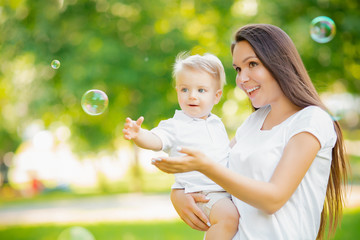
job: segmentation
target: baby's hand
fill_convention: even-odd
[[[136,138],[137,138],[138,135],[140,131],[142,122],[144,121],[144,117],[141,117],[136,120],[138,121],[135,121],[129,118],[126,118],[126,121],[123,130],[124,137],[126,140],[130,140]]]

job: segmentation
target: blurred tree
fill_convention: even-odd
[[[294,40],[319,91],[326,91],[328,87],[337,82],[341,82],[346,89],[353,93],[360,93],[360,49],[358,28],[360,21],[359,2],[355,0],[323,0],[287,1],[243,0],[235,1],[213,0],[208,1],[192,0],[155,0],[151,1],[113,0],[0,0],[0,106],[1,110],[0,127],[0,142],[2,153],[14,151],[26,134],[26,129],[36,120],[41,119],[46,129],[56,122],[60,122],[71,129],[71,140],[76,153],[94,152],[104,148],[111,150],[117,147],[116,142],[122,135],[121,131],[125,117],[139,118],[142,114],[145,118],[144,126],[151,129],[162,119],[172,116],[177,103],[171,75],[172,65],[177,54],[182,51],[190,51],[194,53],[213,52],[222,60],[226,69],[228,81],[225,92],[234,88],[234,74],[231,65],[231,56],[229,47],[234,31],[239,27],[248,23],[267,23],[274,24],[284,29]],[[337,33],[334,39],[326,44],[319,44],[311,39],[309,33],[309,25],[312,19],[323,14],[331,18],[336,22]],[[96,88],[105,91],[109,98],[109,106],[107,111],[99,116],[85,115],[80,106],[81,97],[87,90]],[[222,106],[229,97],[226,93],[223,100],[213,111],[221,115]],[[57,58],[61,63],[61,67],[57,70],[50,68],[50,62]],[[242,112],[245,107],[238,107],[237,113]]]

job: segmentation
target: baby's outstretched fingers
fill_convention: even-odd
[[[129,130],[123,129],[123,135],[126,140],[131,140],[131,137],[128,131]]]
[[[137,125],[140,126],[141,126],[142,122],[143,124],[144,118],[143,116],[142,116],[138,118],[136,122]]]

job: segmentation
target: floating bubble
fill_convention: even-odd
[[[60,66],[60,61],[58,60],[53,60],[51,63],[51,67],[54,69],[58,69]]]
[[[315,18],[314,18],[311,23],[310,30],[311,38],[315,41],[319,43],[326,43],[330,41],[334,38],[336,31],[336,27],[334,22],[331,18],[324,16],[320,16]]]
[[[82,227],[76,226],[75,227],[71,227],[66,229],[61,232],[58,238],[58,240],[95,240],[95,238],[90,231]]]
[[[100,90],[94,89],[92,90],[88,90],[82,97],[81,104],[83,109],[87,114],[92,115],[99,115],[103,113],[106,109],[108,105],[108,98],[106,94],[102,91]]]

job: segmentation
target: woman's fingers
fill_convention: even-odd
[[[201,209],[197,207],[193,209],[194,214],[205,224],[208,226],[210,226],[209,218],[208,218]],[[204,194],[198,193],[194,193],[190,194],[193,199],[195,203],[201,202],[203,203],[207,203],[209,200]]]
[[[207,231],[209,228],[209,226],[202,221],[196,214],[195,212],[191,212],[190,214],[189,212],[187,216],[190,218],[186,219],[182,218],[191,228],[202,231]],[[199,211],[201,211],[200,209]]]
[[[188,147],[185,151],[189,152],[191,154],[181,156],[173,157],[164,157],[156,158],[152,159],[152,164],[159,168],[161,170],[168,173],[176,173],[194,171],[199,171],[199,170],[203,165],[205,161],[205,157],[207,157],[200,152],[192,150],[189,150]]]
[[[196,209],[194,209],[194,213],[196,216],[201,222],[202,223],[197,222],[196,224],[197,226],[202,228],[206,228],[206,226],[210,227],[210,222],[208,218],[203,211],[198,208]]]
[[[210,200],[203,194],[199,193],[194,193],[192,194],[191,194],[193,198],[196,203],[199,202],[206,203]]]
[[[191,227],[191,228],[202,231],[207,231],[209,227],[198,217],[199,214],[194,212],[196,212],[201,211],[198,206],[197,206],[193,197],[192,194],[185,194],[184,189],[172,189],[171,194],[171,200],[175,209],[183,221]]]
[[[177,147],[177,151],[182,153],[190,155],[194,155],[197,151],[194,149],[186,147]]]
[[[210,225],[209,219],[207,217],[202,211],[195,203],[195,198],[193,199],[190,198],[194,196],[193,195],[192,193],[191,196],[187,196],[192,200],[189,201],[193,203],[189,206],[190,207],[184,209],[184,215],[179,214],[182,219],[191,227],[194,229],[202,231],[207,231]]]
[[[152,164],[156,166],[157,168],[166,173],[178,173],[179,171],[175,168],[172,166],[168,166],[161,163],[159,163],[155,161],[156,162],[152,162]]]
[[[184,163],[185,160],[186,162],[186,157],[182,156],[183,157],[170,157],[172,158],[167,157],[163,157],[153,158],[151,161],[151,163],[157,167],[162,171],[166,172],[167,173],[176,173],[189,171]]]

